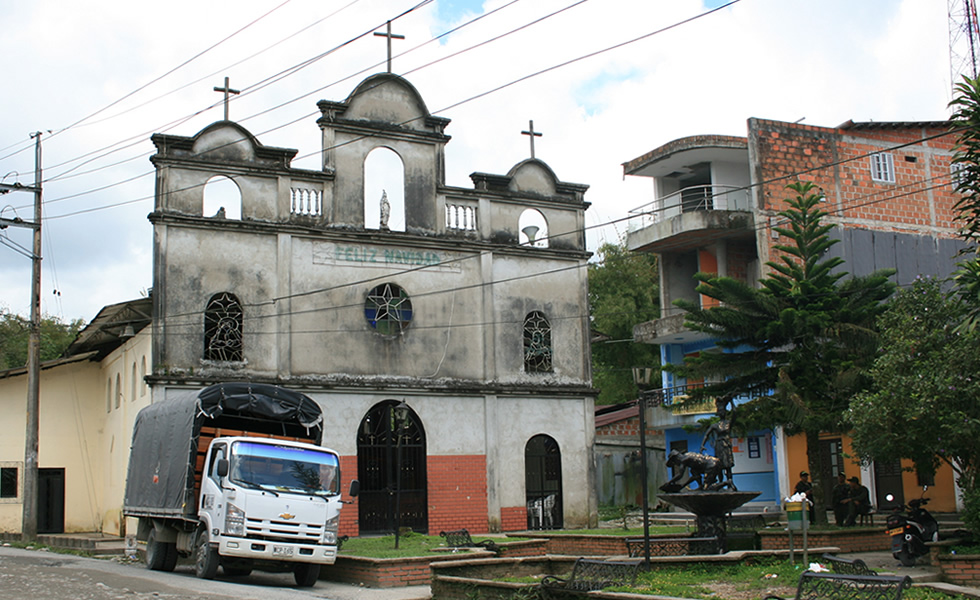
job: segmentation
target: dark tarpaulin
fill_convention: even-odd
[[[246,419],[302,427],[318,445],[322,438],[322,414],[318,404],[303,394],[273,385],[235,382],[213,385],[203,390],[171,391],[163,401],[149,405],[138,413],[134,426],[123,511],[127,516],[194,517],[196,513],[194,502],[194,474],[199,433],[203,425],[221,427],[223,419]]]

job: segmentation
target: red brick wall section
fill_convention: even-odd
[[[881,530],[868,530],[839,531],[829,532],[808,532],[808,547],[827,547],[834,546],[840,548],[841,553],[862,552],[890,550],[892,540]],[[768,550],[789,549],[789,535],[783,531],[759,531],[762,550]],[[802,531],[793,531],[794,538],[793,543],[795,549],[802,549]]]
[[[938,558],[939,565],[944,579],[947,583],[975,587],[980,584],[980,555],[963,555],[941,554]]]
[[[488,518],[486,457],[482,455],[469,455],[435,456],[429,455],[427,459],[429,534],[434,535],[440,532],[466,528],[471,534],[488,533]]]
[[[526,529],[528,525],[527,518],[527,510],[525,506],[520,506],[516,507],[501,507],[501,525],[502,531],[522,531]]]
[[[595,434],[599,437],[608,436],[631,437],[635,437],[639,435],[639,421],[638,417],[633,417],[610,423],[597,428]],[[663,434],[661,430],[650,428],[648,424],[647,435],[655,436]]]
[[[341,536],[346,535],[351,537],[355,537],[359,535],[358,513],[359,507],[356,497],[352,504],[344,504],[341,510],[339,533]],[[358,477],[357,460],[356,456],[340,456],[341,479],[341,488],[342,498],[345,502],[351,499],[348,494],[350,487],[350,482]]]
[[[814,182],[826,197],[827,203],[821,207],[844,226],[908,232],[922,231],[948,238],[956,237],[953,206],[959,198],[950,185],[950,151],[957,136],[949,135],[895,149],[890,147],[919,140],[947,129],[938,127],[928,128],[898,127],[887,129],[852,128],[838,129],[753,119],[750,144],[755,143],[759,164],[755,179],[766,182],[758,189],[760,208],[775,213],[785,208],[785,199],[793,194],[784,186],[797,180]],[[893,156],[896,182],[892,183],[872,181],[869,153],[888,152]]]

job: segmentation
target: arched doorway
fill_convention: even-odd
[[[397,527],[408,528],[421,533],[427,533],[427,498],[426,447],[424,431],[417,415],[406,403],[395,400],[386,400],[372,407],[360,424],[358,431],[358,476],[361,486],[359,501],[359,528],[361,534],[393,533]]]
[[[528,529],[559,529],[563,526],[561,467],[561,457],[558,443],[550,436],[540,434],[531,438],[527,443],[525,449],[525,464],[527,523]]]

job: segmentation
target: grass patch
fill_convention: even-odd
[[[343,556],[355,556],[367,558],[400,558],[426,556],[432,556],[435,549],[446,548],[445,539],[440,536],[431,536],[414,533],[400,534],[398,550],[394,548],[395,542],[394,535],[375,537],[365,537],[351,538],[344,542],[339,554]],[[508,538],[492,538],[499,543],[528,540],[529,538],[506,537]],[[484,537],[476,536],[473,541],[481,541]]]
[[[618,528],[587,529],[569,530],[548,530],[540,532],[550,535],[598,535],[632,537],[643,537],[643,527],[626,529]],[[686,534],[692,531],[684,526],[668,526],[658,525],[649,527],[650,535],[665,534]]]
[[[980,555],[980,545],[955,545],[949,547],[949,552],[953,554],[974,555]]]
[[[620,586],[613,587],[606,590],[707,600],[722,598],[730,600],[758,600],[772,593],[790,598],[794,595],[799,578],[804,569],[801,565],[778,559],[767,559],[736,565],[706,564],[673,565],[660,567],[639,575],[635,587]],[[937,590],[919,587],[904,591],[902,599],[915,600],[972,600],[964,595],[951,596]],[[778,587],[784,590],[773,590]]]

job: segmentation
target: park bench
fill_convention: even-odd
[[[908,576],[863,575],[845,575],[833,573],[816,573],[807,571],[801,575],[794,600],[815,600],[820,599],[843,600],[900,600],[904,590],[911,588],[912,580]],[[777,596],[766,596],[765,600],[787,600]]]
[[[555,598],[570,592],[583,594],[612,586],[631,586],[635,584],[639,565],[639,561],[607,561],[591,559],[578,558],[575,562],[570,575],[566,579],[550,575],[543,578],[538,588],[542,597],[546,599]]]
[[[501,550],[496,543],[488,539],[479,542],[475,542],[466,528],[457,530],[440,532],[440,536],[445,538],[447,546],[455,549],[462,548],[482,548],[499,554]]]
[[[868,575],[875,576],[879,574],[876,571],[867,566],[863,560],[859,559],[850,559],[828,554],[823,554],[822,559],[830,568],[835,574],[856,575]]]
[[[649,539],[650,545],[650,556],[710,555],[720,553],[719,542],[716,537],[690,537],[668,538],[653,537]],[[629,557],[644,557],[644,538],[626,538],[625,541]]]

